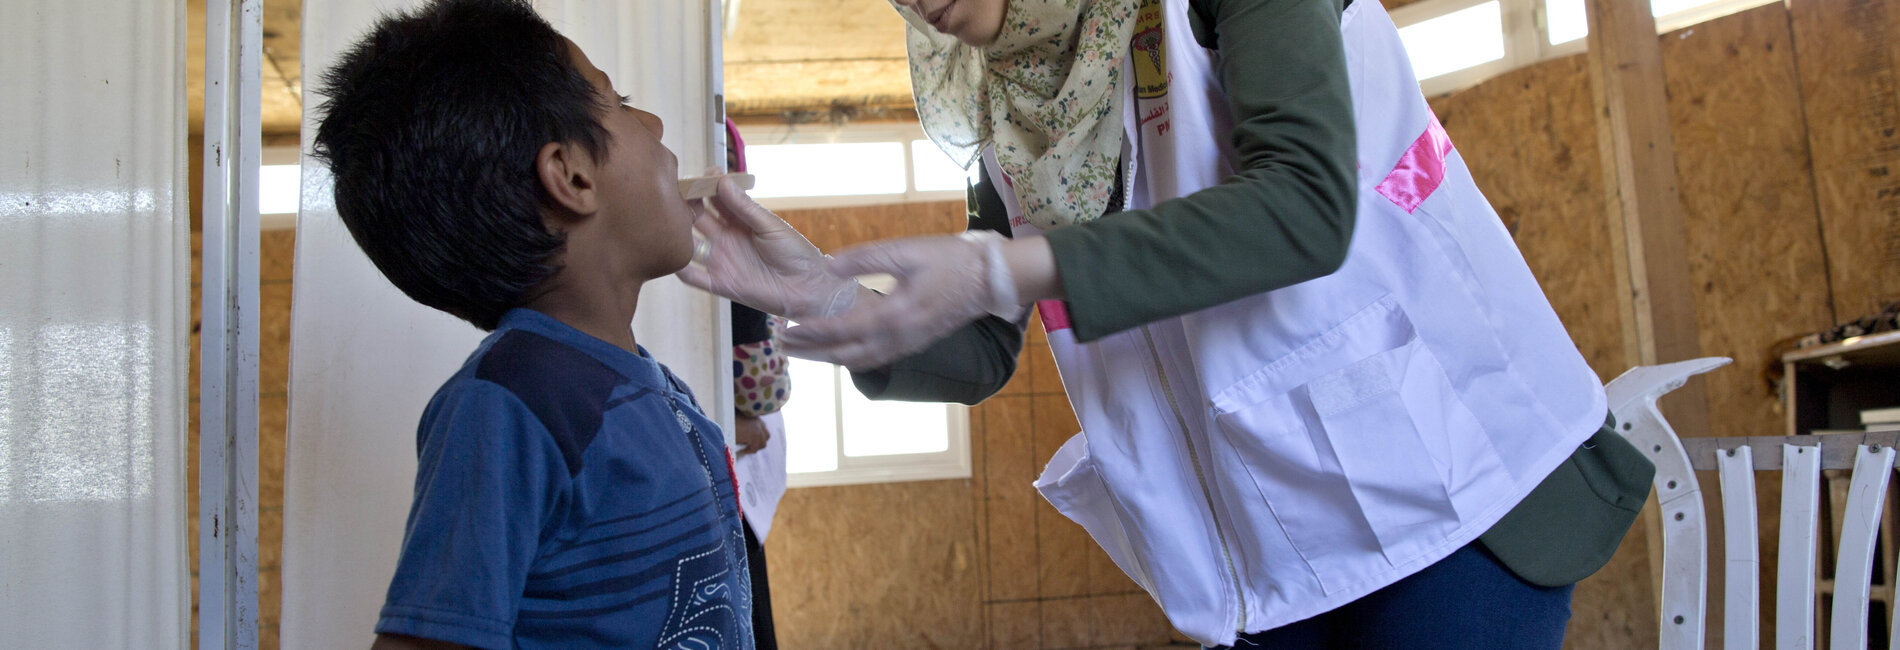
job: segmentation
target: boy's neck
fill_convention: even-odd
[[[605,282],[585,283],[565,281],[564,272],[551,279],[546,287],[521,306],[540,312],[582,332],[633,353],[639,353],[631,326],[636,310],[640,290],[644,283],[638,282],[616,286]]]

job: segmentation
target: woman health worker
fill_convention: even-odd
[[[873,243],[827,259],[785,223],[725,185],[697,226],[712,252],[680,275],[689,283],[803,323],[783,336],[791,354],[844,364],[872,398],[976,403],[1001,387],[1013,371],[1029,304],[1038,310],[1082,431],[1059,450],[1035,485],[1056,508],[1080,524],[1185,634],[1207,645],[1392,648],[1559,648],[1574,583],[1606,563],[1646,497],[1653,467],[1609,428],[1605,395],[1421,95],[1394,25],[1374,0],[893,0],[907,21],[914,94],[922,127],[952,157],[981,166],[968,233]],[[858,287],[851,276],[892,273],[899,285],[889,296]]]

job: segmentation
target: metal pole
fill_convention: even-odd
[[[258,174],[261,161],[261,0],[207,0],[206,27],[202,305],[200,400],[199,555],[199,650],[223,650],[257,648],[257,401],[259,270]]]

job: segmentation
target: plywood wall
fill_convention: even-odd
[[[1662,44],[1686,233],[1703,352],[1735,357],[1735,365],[1709,376],[1711,426],[1720,435],[1777,435],[1782,433],[1772,389],[1761,377],[1775,342],[1829,327],[1834,319],[1829,300],[1827,264],[1817,216],[1812,168],[1788,11],[1780,5],[1770,5],[1663,35]]]
[[[1705,353],[1734,357],[1735,364],[1707,377],[1711,429],[1718,435],[1776,435],[1785,433],[1776,394],[1763,371],[1779,368],[1775,343],[1828,327],[1833,322],[1824,246],[1821,237],[1795,44],[1786,7],[1771,5],[1664,35],[1662,42],[1692,282],[1695,288],[1699,341]],[[1771,633],[1779,518],[1764,515],[1761,522],[1764,635]],[[1779,474],[1760,476],[1758,501],[1763,512],[1776,512],[1780,503]],[[1719,517],[1712,494],[1705,504]]]
[[[1896,82],[1895,57],[1900,54],[1900,3],[1876,0],[1799,0],[1789,5],[1808,139],[1812,154],[1822,242],[1826,252],[1828,285],[1836,318],[1846,320],[1867,314],[1900,297],[1900,82]]]
[[[1737,363],[1708,377],[1711,423],[1717,435],[1774,435],[1782,432],[1777,397],[1765,377],[1777,343],[1870,312],[1900,296],[1900,186],[1888,176],[1898,170],[1900,106],[1892,71],[1895,6],[1879,0],[1797,0],[1790,5],[1772,4],[1660,36],[1685,226],[1702,353],[1733,357]],[[1518,243],[1592,367],[1607,381],[1625,368],[1605,233],[1602,191],[1588,73],[1582,55],[1528,67],[1433,101],[1451,136]],[[1653,647],[1655,623],[1640,524],[1610,566],[1578,588],[1569,642],[1570,647]],[[1771,476],[1761,485],[1763,508],[1776,508],[1777,486]],[[1775,522],[1764,517],[1764,556],[1772,559]],[[1771,596],[1772,560],[1764,568],[1764,596]]]

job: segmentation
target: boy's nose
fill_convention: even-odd
[[[641,121],[646,128],[650,130],[655,138],[659,139],[663,137],[664,126],[662,120],[659,116],[643,110],[635,109],[637,118]]]

